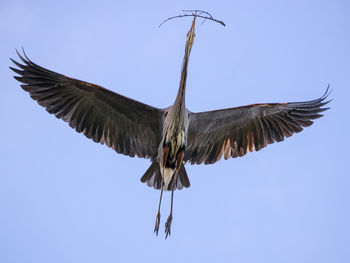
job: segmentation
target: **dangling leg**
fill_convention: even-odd
[[[167,220],[165,224],[165,231],[166,235],[165,238],[167,238],[171,233],[172,214],[173,206],[173,198],[174,190],[176,189],[177,179],[177,175],[180,168],[181,163],[184,155],[184,150],[180,150],[177,154],[176,159],[176,163],[175,170],[173,176],[172,187],[171,202],[171,206],[170,213]]]
[[[163,178],[164,173],[164,169],[166,161],[168,156],[169,150],[169,146],[166,146],[165,148],[164,146],[163,153],[161,166],[162,172],[161,177],[162,175],[161,186],[161,190],[159,202],[156,218],[155,228],[154,229],[154,234],[155,232],[157,236],[158,234],[159,227],[160,221],[160,210],[162,197],[164,186],[164,176]]]
[[[166,239],[169,235],[170,237],[171,231],[172,216],[173,202],[173,198],[174,188],[172,188],[171,199],[171,206],[170,213],[165,224],[165,231],[166,235],[165,237]]]
[[[158,208],[156,218],[155,228],[154,229],[154,234],[155,232],[157,236],[158,234],[160,219],[160,210],[162,197],[163,191],[163,178],[162,180],[161,187],[161,191],[160,196]]]

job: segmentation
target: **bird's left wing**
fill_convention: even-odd
[[[14,76],[19,81],[25,84],[20,86],[35,100],[50,113],[65,121],[78,132],[83,134],[95,142],[99,142],[113,148],[116,152],[133,157],[137,155],[138,157],[154,159],[157,155],[157,149],[161,139],[161,135],[164,112],[161,110],[123,96],[106,89],[100,86],[68,77],[46,69],[32,62],[27,56],[23,57],[17,52],[20,58],[24,64],[21,64],[12,59],[11,60],[19,69],[9,67],[15,72],[21,76]]]
[[[187,144],[184,159],[192,164],[201,164],[199,163],[211,164],[221,159],[223,154],[225,158],[242,156],[249,152],[256,151],[276,141],[281,141],[295,133],[302,131],[304,127],[310,126],[314,120],[324,115],[319,114],[329,108],[321,108],[330,101],[323,101],[328,97],[328,87],[327,90],[321,98],[315,100],[303,102],[280,103],[266,104],[255,104],[239,107],[206,112],[194,113],[189,113],[189,122]]]

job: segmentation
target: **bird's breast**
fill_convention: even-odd
[[[165,167],[173,168],[174,169],[175,168],[176,156],[178,152],[186,147],[186,139],[185,132],[184,130],[180,130],[179,132],[171,134],[167,133],[167,137],[166,135],[163,142],[163,149],[168,146],[168,154],[167,159],[165,165]]]

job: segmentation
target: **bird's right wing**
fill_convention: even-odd
[[[321,98],[315,100],[303,102],[280,103],[264,104],[255,104],[239,107],[206,112],[190,113],[189,120],[187,147],[185,152],[184,161],[194,164],[198,164],[202,163],[209,164],[219,161],[223,154],[225,158],[242,156],[249,152],[256,150],[257,151],[276,141],[281,141],[295,133],[302,131],[304,127],[310,126],[314,120],[322,116],[320,113],[328,108],[321,108],[330,101],[325,101],[329,93],[328,89]]]
[[[113,148],[116,152],[133,157],[137,155],[138,157],[154,159],[157,155],[157,151],[161,138],[162,125],[164,116],[164,112],[161,110],[120,95],[97,85],[71,78],[65,76],[46,69],[34,63],[24,54],[25,58],[17,52],[24,64],[21,64],[11,59],[14,64],[20,69],[9,67],[15,72],[21,76],[14,76],[19,81],[25,84],[20,86],[35,100],[50,113],[65,121],[78,132],[83,134],[95,142],[99,142]]]

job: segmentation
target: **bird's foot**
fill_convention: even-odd
[[[166,234],[165,238],[167,238],[169,235],[170,237],[171,231],[172,215],[173,214],[170,214],[165,224],[165,234]]]
[[[160,220],[160,213],[158,212],[156,216],[156,221],[155,225],[154,232],[156,235],[157,237],[159,228]]]

